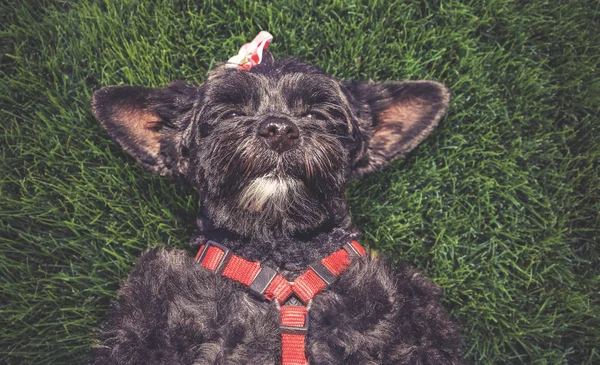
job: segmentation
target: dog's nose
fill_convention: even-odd
[[[280,153],[282,153],[292,148],[296,145],[300,135],[298,127],[290,120],[283,118],[269,118],[259,124],[258,131],[259,135],[264,138],[270,148]]]

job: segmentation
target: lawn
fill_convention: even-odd
[[[231,57],[262,28],[276,36],[270,48],[277,57],[299,57],[317,65],[340,78],[384,80],[431,79],[445,83],[454,93],[449,113],[431,137],[405,160],[348,187],[354,220],[365,233],[364,244],[421,268],[445,290],[445,303],[462,328],[466,358],[474,364],[600,364],[600,79],[600,2],[539,0],[355,1],[310,2],[303,0],[266,2],[248,1],[89,1],[40,1],[5,0],[0,7],[0,364],[71,364],[83,361],[95,331],[138,254],[150,246],[187,247],[199,206],[197,193],[146,173],[115,145],[91,115],[89,103],[93,90],[112,83],[159,86],[177,78],[200,84],[214,65]]]

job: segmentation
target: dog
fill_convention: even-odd
[[[410,152],[434,129],[447,110],[451,93],[442,84],[431,81],[384,82],[345,82],[333,78],[315,66],[293,59],[275,60],[272,54],[264,49],[259,63],[247,68],[221,66],[211,72],[200,87],[177,81],[161,88],[112,85],[94,92],[91,110],[113,140],[149,172],[193,185],[200,192],[202,204],[197,233],[192,239],[192,247],[201,248],[196,259],[183,250],[157,248],[146,251],[139,258],[99,332],[97,345],[92,348],[88,364],[462,364],[459,330],[439,302],[443,291],[419,272],[405,265],[392,269],[379,254],[376,258],[364,251],[358,242],[361,234],[353,225],[344,196],[347,182],[378,170]],[[327,264],[333,256],[344,261],[332,270]],[[302,313],[297,324],[288,323],[296,310]],[[282,294],[274,293],[275,281],[279,283]],[[241,266],[230,269],[233,261]]]

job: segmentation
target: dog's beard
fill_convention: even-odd
[[[347,152],[336,137],[322,133],[305,134],[303,142],[298,148],[280,154],[266,148],[258,137],[234,133],[230,130],[228,134],[219,134],[204,147],[198,159],[209,168],[203,172],[204,188],[204,202],[216,225],[242,234],[266,237],[285,235],[316,228],[330,217],[330,206],[332,202],[343,198],[343,186],[346,180],[347,162]]]
[[[268,157],[261,156],[260,151],[253,151],[247,147],[240,153],[241,163],[246,169],[246,181],[250,181],[243,189],[239,195],[239,207],[255,212],[261,212],[270,217],[277,217],[279,213],[287,211],[293,206],[299,207],[309,202],[312,194],[327,191],[327,187],[339,186],[342,179],[340,172],[340,157],[344,155],[342,148],[335,139],[327,136],[319,136],[305,143],[304,147],[279,156],[268,150]],[[264,169],[268,170],[266,174],[252,178],[247,177]]]
[[[258,177],[251,181],[249,185],[244,188],[240,194],[239,203],[240,208],[255,212],[262,212],[262,214],[269,216],[275,216],[289,209],[293,202],[307,200],[307,192],[304,183],[294,178],[286,177],[278,177],[273,172],[262,177]]]

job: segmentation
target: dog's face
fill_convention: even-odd
[[[205,210],[215,226],[246,236],[268,239],[313,231],[325,225],[338,223],[348,215],[344,201],[344,188],[349,179],[374,171],[410,151],[427,136],[445,112],[449,99],[448,91],[439,83],[425,81],[398,83],[344,83],[332,78],[315,67],[293,60],[277,62],[267,53],[263,63],[247,71],[227,68],[220,68],[212,72],[205,84],[196,87],[182,83],[173,83],[164,88],[154,89],[124,86],[103,88],[93,95],[93,112],[114,139],[143,166],[155,173],[180,178],[196,186],[200,192]]]

